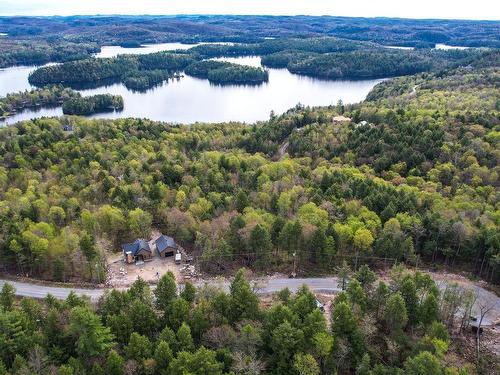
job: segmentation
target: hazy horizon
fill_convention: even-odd
[[[382,0],[375,2],[368,0],[352,0],[347,3],[336,1],[310,0],[279,0],[271,2],[267,0],[221,0],[214,2],[195,0],[174,1],[170,0],[143,0],[139,2],[134,0],[89,0],[70,3],[64,0],[0,0],[0,16],[30,16],[113,15],[227,15],[309,15],[313,16],[374,17],[422,19],[449,19],[498,21],[500,17],[500,5],[493,5],[491,0],[476,0],[472,7],[470,2],[445,0],[437,2],[433,0],[422,0],[417,3],[409,3],[393,0]]]

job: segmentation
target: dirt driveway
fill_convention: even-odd
[[[153,257],[152,261],[144,262],[140,264],[125,264],[123,260],[121,255],[118,260],[113,259],[112,263],[109,260],[108,278],[107,282],[110,287],[126,287],[131,285],[139,277],[149,283],[156,283],[161,276],[170,271],[175,275],[177,282],[181,282],[182,278],[179,265],[175,264],[173,257],[165,258]]]

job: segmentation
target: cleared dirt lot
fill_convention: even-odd
[[[155,257],[150,261],[139,264],[125,264],[120,253],[119,259],[108,260],[109,264],[107,285],[114,287],[126,287],[131,285],[139,277],[150,283],[156,283],[161,276],[170,271],[175,275],[177,282],[181,282],[182,278],[180,272],[180,266],[174,263],[174,257],[164,258]]]

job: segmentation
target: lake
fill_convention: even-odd
[[[95,57],[102,58],[106,58],[113,57],[117,56],[121,54],[145,54],[158,52],[165,51],[182,50],[186,50],[199,45],[206,44],[232,45],[235,43],[229,42],[218,42],[206,43],[205,42],[201,43],[192,44],[172,43],[145,44],[140,47],[128,48],[118,46],[102,46],[99,53],[94,54]]]
[[[438,43],[435,45],[435,49],[448,50],[454,50],[452,49],[460,50],[464,50],[469,48],[471,47],[459,46],[453,46],[440,43]]]
[[[178,123],[242,121],[249,123],[268,119],[271,111],[280,114],[299,103],[312,106],[336,104],[339,99],[346,103],[354,103],[364,100],[369,91],[382,79],[350,81],[352,80],[323,80],[293,74],[285,69],[269,69],[269,82],[257,86],[241,85],[222,86],[211,84],[208,80],[185,76],[178,80],[174,79],[145,92],[133,92],[120,83],[89,90],[79,90],[84,95],[107,93],[124,96],[124,110],[119,112],[104,113],[91,116],[97,118],[112,118],[135,117]],[[0,70],[0,95],[32,88],[26,79],[34,67],[13,67]],[[62,116],[62,107],[25,110],[3,121],[0,125],[7,125],[20,121],[45,116]],[[259,56],[217,59],[245,65],[261,66]],[[136,48],[110,47],[100,53],[109,56],[121,53],[129,53]],[[147,47],[150,52],[155,49],[172,47],[172,43]],[[188,48],[192,46],[174,43],[176,50],[179,45]],[[140,54],[145,48],[138,48]]]

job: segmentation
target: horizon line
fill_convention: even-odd
[[[460,21],[483,22],[500,22],[500,19],[483,19],[461,18],[434,18],[420,17],[414,18],[406,17],[384,16],[341,16],[326,14],[321,15],[299,14],[292,15],[288,14],[229,14],[191,13],[165,14],[153,14],[149,13],[139,14],[120,14],[112,13],[108,14],[104,13],[97,13],[95,14],[70,14],[66,15],[58,14],[45,15],[41,14],[37,15],[9,14],[0,14],[0,18],[53,18],[58,17],[62,18],[75,17],[169,17],[192,16],[219,17],[221,16],[226,17],[230,16],[243,17],[326,17],[339,18],[378,19],[408,20],[427,21]]]

